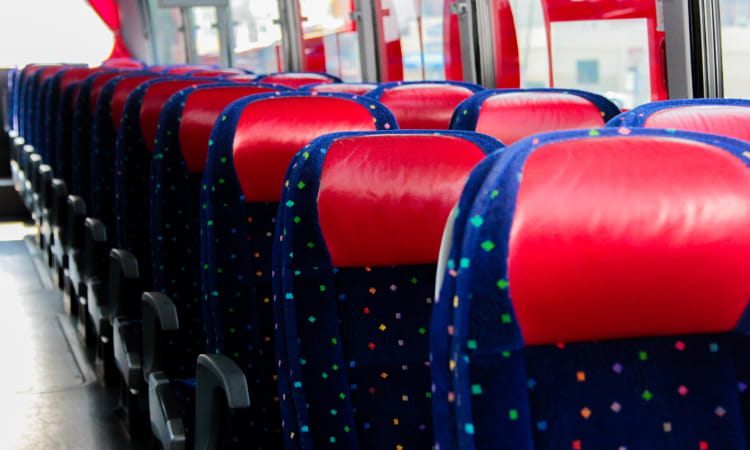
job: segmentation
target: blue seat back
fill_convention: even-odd
[[[433,318],[432,350],[449,358],[433,359],[432,372],[436,390],[436,426],[449,431],[438,435],[440,448],[525,449],[592,448],[746,448],[748,371],[746,333],[748,277],[740,256],[750,247],[750,179],[747,175],[747,145],[737,140],[695,133],[623,128],[549,133],[532,137],[507,148],[504,154],[490,157],[473,172],[464,191],[446,255],[446,268]]]
[[[663,128],[718,134],[743,140],[750,141],[750,100],[742,99],[712,99],[703,99],[672,100],[648,103],[621,114],[609,121],[607,126],[619,127],[623,126],[630,127]]]
[[[387,109],[375,101],[345,94],[293,93],[255,95],[233,103],[224,111],[212,130],[208,158],[201,194],[201,255],[203,294],[210,310],[214,333],[209,344],[218,352],[232,357],[245,371],[250,387],[250,393],[258,408],[253,411],[255,429],[280,429],[278,415],[266,411],[278,411],[273,334],[274,327],[271,286],[271,256],[276,217],[285,171],[294,153],[320,134],[348,130],[372,130],[398,127]],[[285,418],[284,429],[294,425]]]
[[[500,142],[487,136],[469,132],[398,131],[373,133],[342,133],[321,137],[296,156],[288,172],[278,218],[274,269],[277,279],[274,288],[281,395],[294,401],[283,405],[284,418],[297,417],[295,433],[304,448],[432,448],[433,442],[428,352],[429,321],[434,296],[435,270],[443,225],[461,190],[469,172],[486,154],[503,146]]]

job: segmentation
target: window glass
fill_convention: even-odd
[[[552,22],[551,27],[552,57],[554,80],[554,86],[562,88],[575,88],[595,92],[609,98],[621,108],[631,108],[651,101],[651,84],[649,66],[649,51],[647,19],[620,19],[616,20],[597,20]]]
[[[550,83],[549,61],[547,33],[541,0],[510,0],[517,39],[518,53],[520,68],[520,87],[525,88],[536,88],[549,87]]]
[[[217,65],[220,63],[220,42],[216,7],[194,7],[190,10],[193,23],[195,41],[195,45],[197,56],[196,64]]]
[[[324,72],[337,76],[347,81],[362,81],[359,43],[355,22],[351,19],[352,7],[352,2],[348,0],[300,0],[304,45],[304,67],[306,71]]]
[[[722,55],[724,87],[724,97],[750,98],[750,85],[747,81],[747,70],[750,59],[750,47],[748,43],[750,39],[750,0],[720,0]]]
[[[182,64],[187,62],[184,32],[181,21],[181,17],[179,8],[159,8],[157,4],[157,0],[149,0],[149,4],[151,15],[153,40],[156,56],[155,60],[160,64]]]
[[[108,58],[113,49],[114,39],[112,33],[87,3],[82,1],[39,0],[33,1],[25,0],[17,1],[1,0],[3,11],[0,17],[0,67],[22,66],[28,63],[38,63],[47,64],[64,62],[77,63],[85,63],[95,65]]]
[[[233,21],[234,35],[234,65],[259,73],[274,73],[282,70],[280,55],[281,29],[279,23],[279,16],[278,3],[274,1],[258,0],[231,0],[231,16]]]

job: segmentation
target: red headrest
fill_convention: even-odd
[[[750,297],[750,264],[746,263],[750,248],[750,178],[746,165],[731,154],[705,143],[665,137],[643,136],[620,139],[613,137],[568,140],[543,146],[532,153],[525,165],[512,226],[509,251],[510,293],[526,345],[636,337],[731,331],[742,315]]]
[[[90,106],[92,115],[95,112],[98,99],[106,83],[118,76],[123,74],[119,72],[114,71],[112,72],[107,72],[97,75],[92,85],[92,88],[90,96]]]
[[[41,72],[39,80],[39,86],[45,81],[51,78],[55,75],[62,70],[66,69],[70,66],[59,65],[61,66],[52,66],[44,67]]]
[[[723,105],[692,105],[672,108],[658,111],[652,114],[645,120],[644,127],[659,128],[672,128],[684,130],[718,134],[743,140],[750,141],[750,108],[741,106]]]
[[[179,132],[180,147],[187,167],[190,172],[203,172],[206,164],[210,134],[214,123],[221,113],[231,102],[245,96],[276,91],[272,88],[260,86],[243,86],[231,87],[224,86],[208,89],[198,90],[191,93],[186,100]]]
[[[87,77],[92,74],[104,70],[101,68],[76,67],[66,70],[61,77],[60,84],[60,92],[64,92],[66,88],[75,83],[81,82]]]
[[[143,63],[139,61],[128,58],[112,58],[102,63],[103,67],[123,69],[140,69],[144,67]]]
[[[142,75],[125,78],[118,82],[113,95],[111,107],[111,115],[116,130],[119,129],[121,119],[125,104],[129,95],[141,84],[150,80],[158,78],[158,75]]]
[[[220,69],[215,69],[195,70],[190,72],[189,75],[193,77],[215,77],[227,75],[244,75],[247,73],[239,69],[227,68]]]
[[[501,94],[490,97],[482,104],[475,130],[497,138],[507,145],[511,144],[525,137],[538,133],[561,130],[600,127],[605,123],[600,111],[594,104],[583,98],[572,94],[544,92],[515,92]]]
[[[178,66],[169,67],[166,71],[167,74],[174,75],[183,75],[193,71],[205,69],[210,69],[210,66],[196,65],[180,65]]]
[[[446,84],[437,84],[421,83],[419,84],[407,84],[393,87],[384,91],[379,101],[387,106],[392,111],[398,122],[401,129],[448,129],[454,109],[464,100],[471,96],[475,93],[466,87]]]
[[[181,80],[165,80],[153,84],[148,87],[142,101],[139,117],[142,135],[147,148],[149,151],[153,150],[154,140],[156,135],[159,117],[164,106],[171,96],[183,89],[191,86],[208,83],[208,81],[203,80],[199,80],[179,79]]]
[[[335,141],[328,150],[322,171],[318,201],[318,212],[321,229],[335,267],[355,267],[437,263],[441,238],[449,212],[457,201],[470,171],[484,156],[482,150],[470,141],[453,136],[427,135],[374,135],[342,138]]]
[[[234,138],[233,153],[235,168],[247,202],[262,202],[279,201],[283,179],[288,165],[294,154],[316,137],[324,134],[341,131],[374,131],[376,127],[372,116],[368,108],[351,99],[323,96],[312,97],[282,97],[265,99],[253,102],[246,107],[239,120]]]
[[[376,84],[364,83],[330,83],[326,84],[317,85],[309,89],[310,92],[346,93],[358,95],[363,95],[378,87]]]
[[[223,79],[225,80],[222,81],[240,82],[242,83],[255,81],[259,76],[260,75],[254,74],[243,74],[241,75],[231,75]]]
[[[46,66],[38,65],[30,65],[26,67],[25,68],[25,75],[27,78],[31,76],[36,72],[44,68]]]
[[[312,84],[332,83],[335,81],[327,76],[322,74],[312,73],[278,73],[263,77],[261,81],[264,83],[276,84],[296,89],[302,86]]]

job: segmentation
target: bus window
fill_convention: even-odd
[[[628,109],[643,103],[667,98],[664,50],[664,31],[657,8],[662,4],[653,0],[633,0],[625,2],[618,0],[595,0],[584,2],[574,2],[558,0],[545,0],[545,18],[549,32],[553,86],[561,88],[577,88],[592,91],[608,97],[621,108]]]
[[[304,70],[314,72],[325,72],[339,77],[346,81],[362,81],[358,36],[355,24],[351,17],[354,8],[351,0],[332,0],[325,2],[318,0],[300,0],[304,45]]]
[[[746,80],[746,70],[747,62],[750,58],[750,49],[747,44],[750,39],[750,0],[720,0],[722,52],[724,91],[724,97],[750,98],[750,86]]]
[[[543,6],[540,0],[511,0],[512,14],[517,40],[518,59],[519,63],[520,87],[525,88],[544,88],[550,86],[550,75],[548,39]]]
[[[217,12],[215,7],[194,7],[190,9],[191,15],[191,19],[194,29],[195,46],[197,57],[196,64],[217,65],[220,63],[220,46],[218,25]]]
[[[158,0],[149,0],[150,15],[152,22],[151,28],[153,36],[152,36],[156,56],[155,60],[162,64],[182,64],[187,63],[187,58],[184,32],[180,12],[178,8],[160,8],[157,3]]]
[[[279,12],[277,2],[272,2],[260,0],[231,0],[231,16],[233,21],[235,66],[251,70],[257,73],[274,73],[282,70],[280,55],[281,29],[279,23]]]

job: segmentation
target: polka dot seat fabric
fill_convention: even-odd
[[[433,447],[428,352],[429,319],[433,302],[436,264],[443,225],[463,186],[469,171],[488,153],[502,148],[500,141],[473,132],[395,131],[391,132],[332,134],[315,140],[294,158],[287,174],[277,222],[277,239],[274,250],[274,307],[280,387],[287,448],[397,449]]]
[[[82,82],[92,75],[104,72],[106,68],[99,67],[95,68],[76,68],[70,69],[59,75],[57,90],[59,98],[55,101],[55,99],[49,99],[49,109],[56,109],[48,119],[47,127],[54,157],[53,168],[56,176],[64,180],[68,186],[72,188],[73,174],[71,162],[72,158],[73,120],[75,112],[76,98],[80,90]]]
[[[128,96],[123,107],[122,120],[116,139],[115,154],[115,189],[114,204],[116,217],[114,230],[115,247],[132,252],[138,262],[139,275],[144,282],[148,283],[152,279],[149,243],[149,184],[150,166],[159,116],[170,97],[185,88],[213,82],[208,79],[177,78],[149,80],[136,86]]]
[[[746,357],[747,304],[750,285],[744,255],[750,247],[750,182],[747,144],[733,139],[697,133],[620,127],[551,133],[529,137],[488,158],[471,175],[452,220],[452,232],[442,251],[445,265],[432,324],[431,344],[436,426],[448,431],[437,435],[439,448],[486,449],[747,449]]]
[[[608,126],[617,127],[623,126],[634,127],[675,129],[716,134],[746,141],[750,141],[750,100],[742,99],[691,99],[687,100],[673,100],[654,102],[639,106],[614,118],[608,122]]]
[[[501,89],[481,91],[464,101],[456,107],[450,125],[451,129],[476,131],[490,135],[509,145],[521,139],[538,133],[605,126],[606,122],[621,112],[617,106],[603,96],[584,91],[565,89],[539,88],[541,89]]]
[[[382,103],[392,110],[402,129],[449,129],[452,114],[459,104],[484,88],[476,84],[456,81],[417,81],[409,82],[399,81],[390,83],[385,83],[366,94]]]
[[[92,131],[95,112],[99,94],[105,83],[123,74],[113,69],[88,76],[82,83],[77,96],[72,119],[73,130],[70,162],[71,166],[71,173],[77,174],[72,179],[71,192],[81,197],[86,205],[91,205],[90,186],[90,170]]]
[[[175,308],[179,322],[179,329],[162,332],[161,341],[152,345],[160,347],[161,360],[158,370],[163,371],[180,399],[181,420],[186,433],[186,446],[192,447],[194,432],[193,422],[195,414],[195,383],[185,381],[195,378],[197,355],[206,351],[213,352],[214,348],[207,345],[205,325],[203,318],[200,279],[200,187],[207,156],[211,128],[223,109],[235,100],[251,95],[276,91],[283,88],[259,84],[213,83],[185,88],[170,97],[159,115],[150,168],[150,231],[151,265],[153,269],[153,289],[168,296]],[[231,445],[231,437],[224,442],[224,449]]]
[[[384,106],[370,99],[344,94],[286,92],[277,94],[261,94],[234,102],[224,111],[211,132],[207,162],[201,189],[201,254],[203,299],[208,316],[204,320],[212,325],[213,333],[209,338],[210,352],[225,355],[235,361],[247,377],[253,420],[243,424],[244,428],[274,433],[280,440],[279,397],[277,388],[271,277],[272,246],[277,212],[286,170],[294,154],[321,134],[348,130],[367,131],[398,128],[395,119]],[[248,446],[262,444],[250,442]]]

